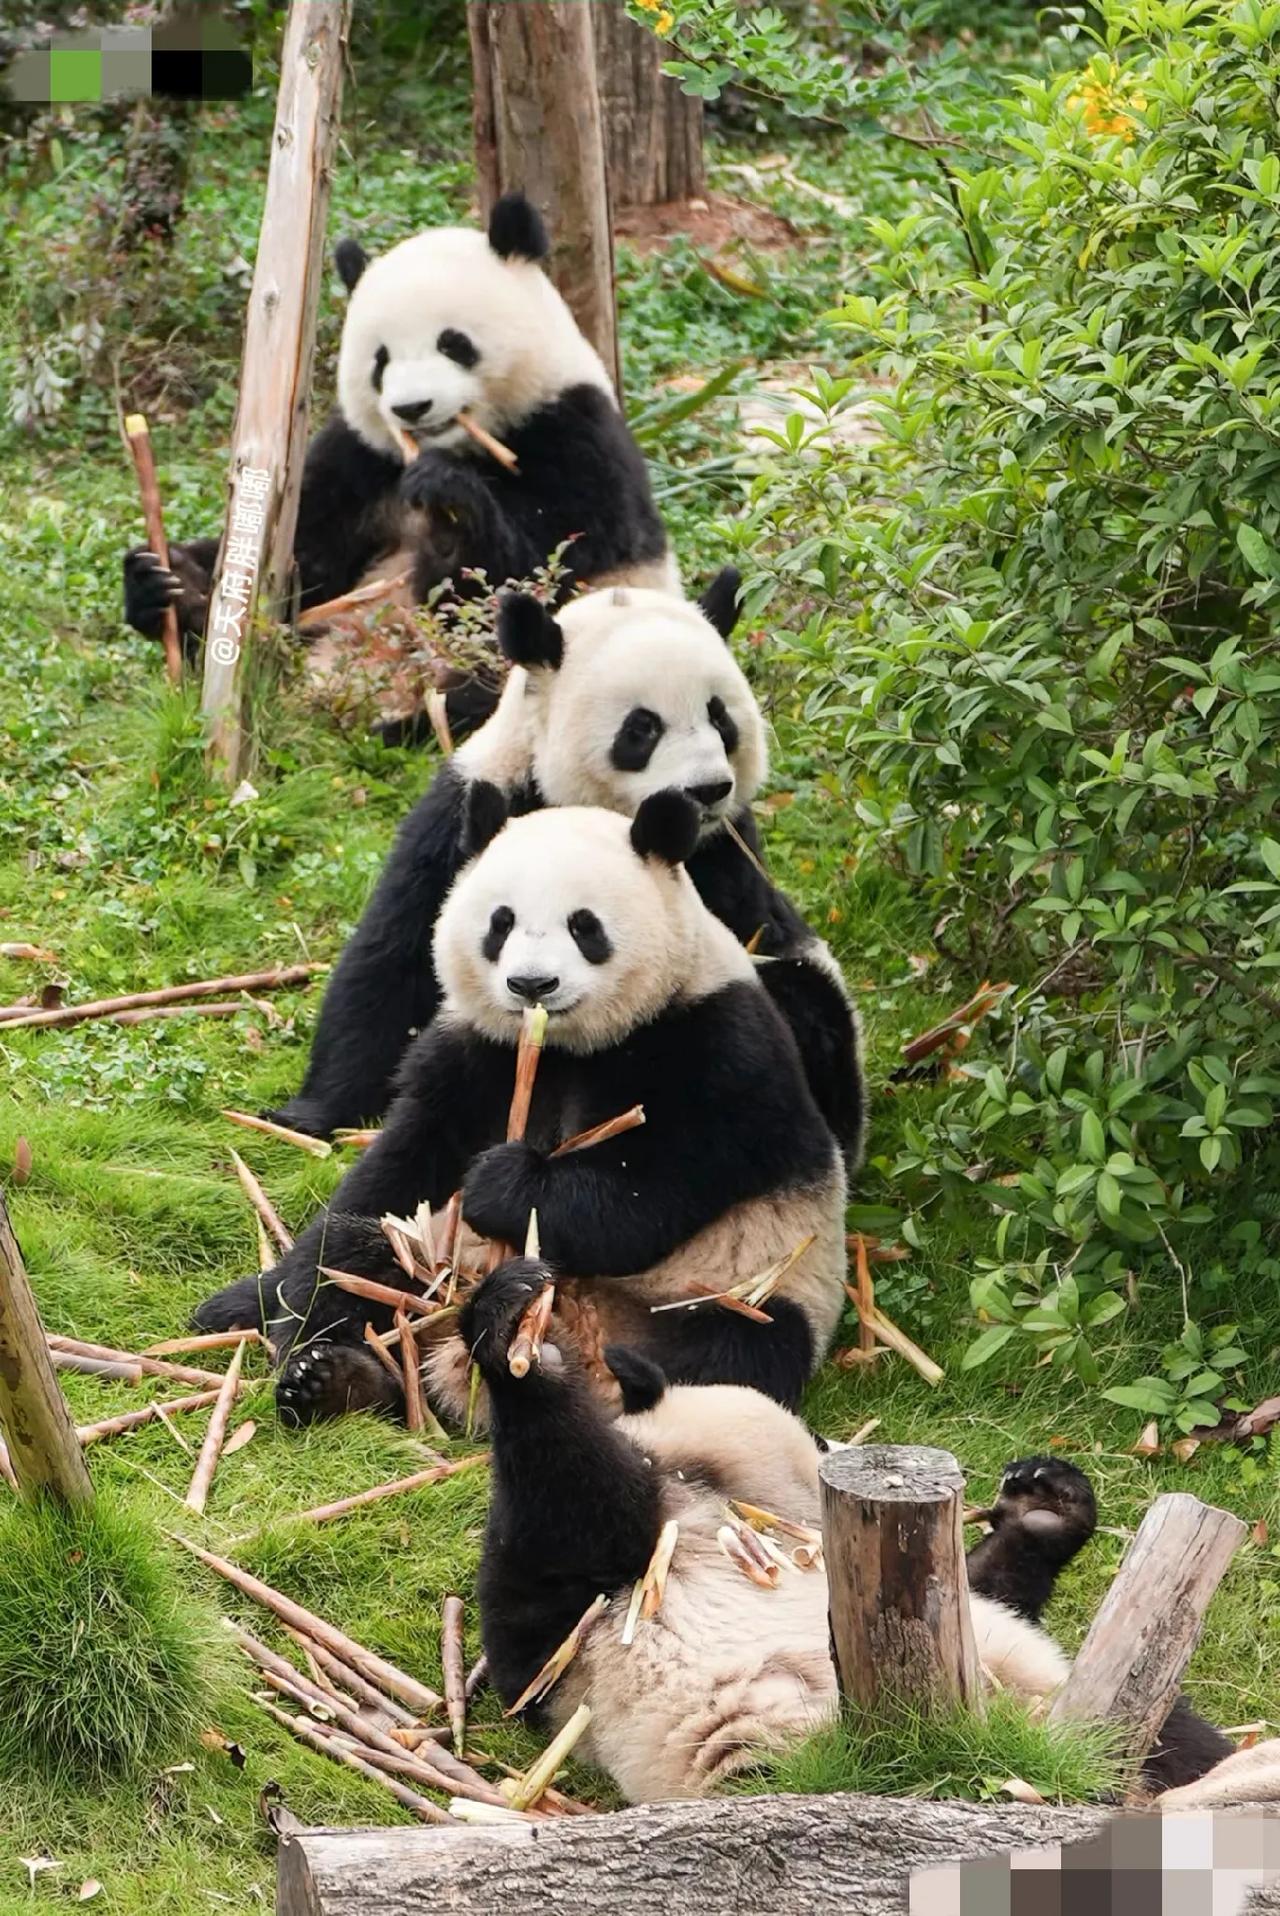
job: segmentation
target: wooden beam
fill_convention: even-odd
[[[816,1911],[846,1911],[848,1916],[903,1916],[912,1870],[1033,1845],[1075,1841],[1107,1826],[1106,1810],[940,1802],[835,1793],[827,1796],[768,1795],[660,1803],[597,1817],[561,1817],[537,1822],[431,1829],[408,1828],[304,1830],[285,1839],[280,1848],[277,1916],[503,1916],[526,1916],[533,1907],[569,1916],[652,1916],[655,1911],[697,1910],[699,1916],[813,1916]]]
[[[959,1702],[979,1710],[982,1705],[980,1670],[969,1610],[963,1539],[964,1481],[956,1460],[948,1451],[922,1446],[860,1446],[826,1453],[820,1462],[823,1545],[828,1578],[832,1648],[842,1695],[863,1710],[892,1703],[934,1709]]]
[[[1136,1762],[1145,1757],[1169,1713],[1201,1629],[1205,1611],[1247,1529],[1243,1521],[1182,1492],[1161,1496],[1145,1514],[1050,1713],[1051,1720],[1108,1721],[1120,1729],[1125,1753]]]
[[[308,428],[316,313],[320,288],[330,181],[352,0],[290,0],[265,200],[246,323],[239,402],[232,438],[228,518],[212,579],[206,636],[202,706],[210,732],[210,758],[230,784],[238,782],[242,769],[246,654],[258,619],[278,619],[287,611],[301,474]]]
[[[70,1412],[60,1389],[17,1240],[11,1226],[4,1195],[0,1191],[0,1429],[8,1454],[9,1467],[22,1494],[49,1492],[69,1503],[90,1501],[94,1492]]]

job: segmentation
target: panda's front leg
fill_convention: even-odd
[[[553,1274],[539,1261],[511,1258],[483,1281],[462,1308],[461,1338],[483,1376],[491,1404],[492,1494],[478,1586],[484,1643],[493,1682],[508,1707],[598,1594],[612,1597],[644,1574],[661,1526],[661,1487],[655,1472],[632,1443],[613,1428],[570,1353],[545,1342],[541,1362],[520,1379],[509,1371],[509,1349],[521,1316]]]
[[[401,483],[402,502],[426,516],[426,527],[415,556],[415,597],[422,602],[445,580],[451,580],[456,592],[465,592],[464,572],[473,570],[485,572],[491,590],[508,580],[527,577],[546,559],[509,516],[469,461],[436,449],[427,449],[408,467]]]

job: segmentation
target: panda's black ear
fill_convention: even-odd
[[[652,794],[641,803],[633,822],[630,835],[633,848],[642,859],[656,858],[672,867],[683,865],[693,853],[698,841],[701,819],[700,808],[684,793],[675,789],[665,789]]]
[[[368,255],[357,240],[348,236],[337,243],[334,253],[334,264],[347,292],[353,291],[368,264]]]
[[[506,797],[496,785],[484,780],[476,780],[467,790],[460,848],[464,862],[476,856],[496,837],[507,821],[508,809]]]
[[[725,640],[729,639],[737,624],[741,608],[740,590],[741,575],[738,569],[727,565],[715,577],[706,588],[698,600],[699,607],[708,620]]]
[[[541,215],[523,193],[511,192],[503,195],[496,201],[489,218],[488,237],[491,248],[501,259],[518,258],[534,262],[544,259],[550,250],[548,235]]]
[[[501,651],[512,664],[531,669],[542,668],[557,672],[562,664],[564,648],[562,629],[545,605],[529,594],[506,592],[500,598],[497,625],[497,636]]]

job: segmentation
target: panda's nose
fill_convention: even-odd
[[[533,1005],[552,995],[560,984],[559,976],[521,974],[508,976],[506,983],[512,994]]]
[[[709,809],[727,797],[732,789],[732,779],[719,781],[685,788],[688,796],[705,809]]]
[[[431,398],[418,401],[393,405],[392,409],[396,416],[407,424],[417,423],[429,413],[433,404]]]

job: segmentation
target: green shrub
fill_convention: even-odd
[[[830,317],[853,363],[814,380],[810,398],[831,412],[859,397],[876,432],[871,450],[822,451],[804,418],[793,416],[734,536],[754,547],[753,608],[802,608],[783,644],[812,727],[875,853],[911,875],[975,976],[1018,978],[991,1042],[925,1118],[906,1123],[891,1175],[913,1204],[981,1193],[1003,1215],[973,1286],[979,1364],[1015,1339],[1094,1381],[1093,1335],[1124,1309],[1129,1271],[1146,1262],[1180,1278],[1189,1339],[1172,1350],[1164,1379],[1145,1380],[1121,1397],[1187,1428],[1208,1420],[1243,1357],[1228,1326],[1211,1350],[1196,1329],[1188,1248],[1211,1226],[1214,1254],[1240,1274],[1274,1266],[1250,1177],[1280,1090],[1280,128],[1280,6],[1255,0],[1138,0],[1107,6],[1094,48],[1059,51],[1067,70],[1017,82],[978,125],[953,114],[937,211],[868,222],[867,279]]]

